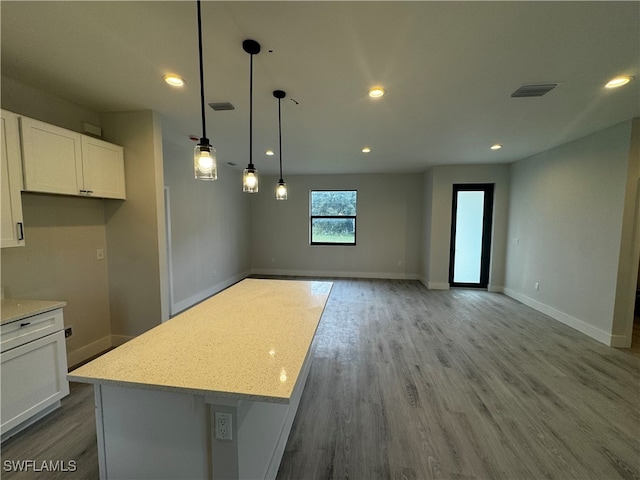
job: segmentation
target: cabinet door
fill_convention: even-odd
[[[20,117],[21,125],[25,190],[29,191],[78,195],[82,186],[81,134],[25,117]]]
[[[3,434],[58,401],[69,393],[69,385],[66,379],[67,367],[65,348],[64,332],[60,331],[54,334],[33,341],[0,354],[2,373],[1,380],[0,401],[1,425],[0,430]]]
[[[25,245],[23,225],[23,219],[21,199],[22,181],[22,167],[19,138],[18,116],[10,112],[1,111],[1,197],[0,202],[1,210],[0,215],[1,219],[0,232],[0,247],[12,247]]]
[[[83,188],[88,195],[107,198],[125,199],[125,184],[123,151],[122,147],[82,134],[82,167],[84,184]]]

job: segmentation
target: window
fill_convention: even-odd
[[[357,190],[311,190],[310,195],[310,245],[356,245],[356,214]]]

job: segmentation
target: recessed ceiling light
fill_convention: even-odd
[[[369,90],[369,96],[375,98],[382,97],[385,93],[385,92],[384,88],[377,86],[379,87],[374,87]]]
[[[495,144],[490,147],[491,150],[498,150],[502,148],[502,145],[500,144]]]
[[[184,81],[181,76],[170,74],[172,75],[164,75],[163,78],[165,82],[171,86],[176,87],[180,87],[184,86]]]
[[[264,153],[269,156],[273,156],[274,155],[274,151],[272,150],[268,150]]]
[[[369,153],[371,152],[371,148],[369,147],[365,147],[361,149],[362,153]]]
[[[612,79],[605,85],[605,88],[617,88],[627,84],[631,81],[634,77],[626,75],[624,76],[619,76]]]

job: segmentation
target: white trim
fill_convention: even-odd
[[[102,385],[96,383],[94,386],[95,415],[96,421],[96,430],[97,444],[99,468],[99,480],[107,480],[108,476],[105,449],[104,423],[103,416],[102,393]]]
[[[169,187],[165,185],[164,190],[165,216],[166,247],[167,261],[167,266],[169,302],[170,307],[169,318],[174,315],[173,306],[174,308],[174,296],[173,273],[172,250],[171,219],[171,215],[170,192]],[[167,319],[162,321],[169,320]]]
[[[614,338],[612,335],[602,330],[579,319],[520,293],[508,288],[504,288],[504,294],[546,315],[587,335],[592,338],[601,342],[609,346],[613,346]]]
[[[339,271],[322,271],[300,270],[274,269],[262,269],[252,269],[251,273],[258,275],[275,275],[292,276],[317,277],[359,278],[390,279],[421,280],[420,274],[406,273],[374,272]]]
[[[243,272],[211,286],[207,289],[178,302],[171,304],[171,314],[174,316],[207,298],[225,289],[250,275],[251,272]]]
[[[610,335],[610,346],[614,348],[630,348],[632,345],[632,337],[627,335]]]
[[[502,286],[493,285],[489,284],[487,290],[489,291],[487,292],[498,293],[503,293],[504,291],[504,287]]]
[[[85,360],[101,353],[112,347],[112,335],[108,335],[89,344],[67,353],[67,363],[71,369],[72,368]]]
[[[450,284],[448,283],[432,282],[428,282],[427,287],[428,289],[433,290],[449,290],[450,288]]]

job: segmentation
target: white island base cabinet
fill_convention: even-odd
[[[230,398],[109,385],[95,385],[98,448],[101,480],[147,479],[154,480],[183,478],[204,479],[275,479],[308,374],[310,361],[307,361],[289,403],[274,403],[261,401],[239,400]],[[216,412],[231,413],[230,440],[216,438]]]

